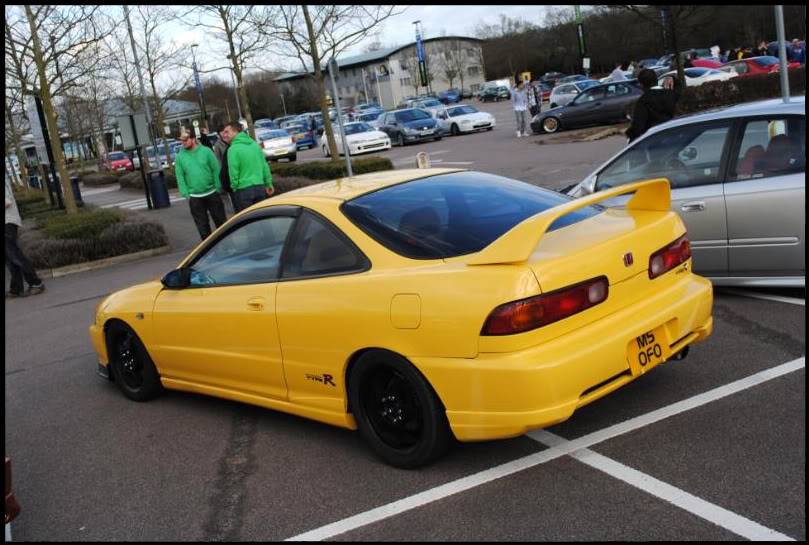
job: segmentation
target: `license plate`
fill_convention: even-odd
[[[434,130],[425,130],[420,132],[421,135],[429,135],[433,134]]]
[[[658,364],[667,360],[670,356],[670,351],[669,344],[664,326],[660,326],[641,335],[636,337],[629,342],[627,354],[633,376],[641,375]]]
[[[302,133],[296,135],[296,139],[300,140],[305,139],[306,139],[306,134]]]
[[[273,150],[273,152],[274,155],[280,155],[285,154],[287,153],[287,149],[277,149]]]

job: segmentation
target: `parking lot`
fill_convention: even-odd
[[[96,305],[110,292],[164,275],[186,255],[183,247],[169,254],[50,280],[44,295],[6,302],[5,399],[6,453],[13,458],[14,491],[23,511],[11,528],[14,540],[345,540],[368,541],[423,540],[805,540],[805,290],[714,290],[714,335],[694,347],[686,359],[665,364],[618,391],[577,411],[569,421],[515,439],[455,445],[447,456],[428,468],[412,471],[395,469],[374,458],[359,434],[253,406],[186,393],[169,392],[149,403],[133,403],[95,374],[96,360],[87,332]],[[434,166],[455,166],[501,174],[555,189],[579,180],[625,144],[621,135],[590,142],[554,143],[550,135],[517,139],[509,102],[479,105],[497,116],[496,130],[385,151],[397,168],[414,166],[416,152],[428,151]],[[106,204],[135,197],[111,192],[97,195]],[[299,162],[321,158],[319,149],[299,153]],[[189,213],[183,204],[154,214]]]

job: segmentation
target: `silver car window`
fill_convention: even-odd
[[[805,172],[805,117],[790,117],[786,118],[774,116],[770,118],[751,120],[747,122],[744,128],[742,141],[729,174],[729,180],[742,180]]]
[[[647,179],[662,177],[668,178],[673,189],[697,186],[721,182],[721,160],[730,127],[730,122],[724,122],[676,127],[648,137],[627,150],[597,175],[596,189],[601,190]]]

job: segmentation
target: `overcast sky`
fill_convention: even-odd
[[[378,34],[378,39],[383,48],[406,44],[415,40],[415,28],[412,21],[420,20],[425,39],[440,36],[445,32],[448,35],[474,36],[476,27],[481,23],[492,24],[498,23],[501,13],[511,18],[519,18],[534,24],[542,24],[545,11],[544,6],[530,5],[508,5],[496,6],[474,5],[415,5],[406,7],[404,13],[391,18],[382,25]],[[178,43],[205,43],[202,31],[198,29],[189,29],[177,23],[171,23],[171,33]],[[201,46],[197,52],[200,65],[206,68],[211,68],[226,65],[227,61],[206,54]],[[370,37],[343,55],[344,57],[362,53],[375,38]],[[263,68],[282,68],[299,70],[300,66],[289,61],[277,60],[275,66],[263,66]]]

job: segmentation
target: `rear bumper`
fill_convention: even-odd
[[[710,281],[691,274],[637,303],[558,338],[520,351],[504,353],[482,353],[475,359],[445,358],[410,358],[428,379],[444,404],[449,423],[457,439],[463,441],[487,440],[521,435],[532,429],[545,427],[567,420],[576,409],[604,396],[637,378],[631,371],[627,354],[629,344],[646,332],[664,325],[672,357],[687,346],[705,339],[711,334],[713,325],[711,313],[713,299]]]

